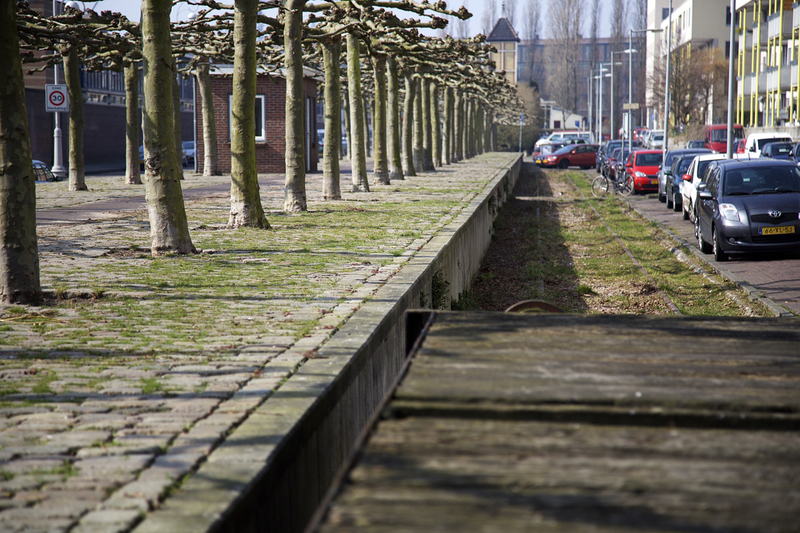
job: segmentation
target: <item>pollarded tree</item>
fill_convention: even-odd
[[[170,0],[143,0],[142,19],[144,82],[145,189],[151,228],[152,254],[157,255],[170,252],[183,254],[196,252],[190,237],[180,182],[181,157],[175,152],[172,94],[174,75],[169,29]]]
[[[25,101],[25,88],[21,64],[15,2],[11,0],[0,0],[0,77],[3,81],[0,85],[0,181],[2,185],[0,189],[0,291],[0,303],[37,303],[41,298],[36,221],[35,177],[33,173],[29,131]]]

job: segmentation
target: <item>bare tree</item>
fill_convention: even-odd
[[[525,52],[525,58],[526,80],[540,80],[542,76],[543,72],[537,53],[541,29],[541,7],[540,0],[527,0],[524,9],[522,21],[521,32],[524,40],[528,41],[528,45]]]
[[[482,19],[482,33],[486,36],[488,36],[492,30],[497,20],[497,4],[496,0],[485,0],[484,5],[484,11]]]
[[[564,123],[569,112],[578,109],[578,66],[580,51],[581,30],[583,25],[584,0],[564,0],[560,2],[550,4],[549,9],[550,30],[553,36],[555,47],[553,62],[554,67],[548,81],[550,93],[562,109]]]
[[[646,44],[647,34],[642,32],[633,34],[634,44],[634,49],[638,50],[638,53],[634,55],[634,97],[635,101],[640,102],[643,110],[646,97],[646,59],[647,61]],[[638,30],[647,29],[647,0],[629,0],[632,2],[631,11],[632,28]],[[639,115],[638,121],[633,123],[644,124],[642,115]]]
[[[517,0],[504,0],[504,11],[501,15],[508,20],[512,27],[514,26],[515,17],[517,9]]]
[[[597,68],[598,53],[598,47],[597,43],[599,35],[599,27],[602,14],[602,5],[600,0],[591,0],[591,36],[590,34],[591,44],[590,71],[593,76]]]
[[[0,176],[3,186],[0,190],[0,302],[7,303],[19,302],[35,303],[41,299],[36,221],[35,177],[32,169],[30,139],[25,101],[25,89],[21,63],[15,6],[13,1],[4,0],[0,5],[0,75],[3,81],[0,91]]]

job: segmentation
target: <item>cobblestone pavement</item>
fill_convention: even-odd
[[[283,187],[261,189],[272,230],[225,230],[230,199],[223,193],[186,203],[193,242],[203,252],[191,257],[150,258],[148,226],[145,210],[101,212],[88,221],[39,226],[41,279],[49,301],[41,307],[15,306],[0,308],[0,532],[126,532],[175,488],[250,411],[263,402],[383,284],[511,160],[512,154],[494,153],[385,186],[373,186],[372,193],[344,193],[342,202],[321,202],[321,174],[308,176],[309,213],[291,216],[282,213]],[[122,185],[122,177],[88,178],[89,193],[68,193],[64,182],[37,187],[39,209],[70,208],[86,202],[105,202],[143,194],[143,188]],[[230,177],[208,178],[187,175],[186,187],[225,183]],[[343,175],[342,190],[349,190],[349,175]]]
[[[712,254],[703,254],[699,251],[694,233],[694,225],[689,221],[684,221],[681,213],[666,208],[665,204],[658,201],[655,195],[629,197],[631,204],[643,215],[665,227],[688,244],[690,248],[721,273],[733,281],[744,285],[754,297],[767,298],[784,309],[784,313],[800,316],[800,253],[788,253],[739,256],[733,255],[726,261],[721,263],[715,262]]]

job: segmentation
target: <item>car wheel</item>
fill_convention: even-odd
[[[666,204],[667,209],[671,209],[673,208],[673,204],[672,195],[669,195],[665,194],[665,198]]]
[[[570,165],[568,160],[567,159],[563,159],[559,164],[559,168],[563,169],[567,169],[569,166]]]
[[[695,222],[695,235],[697,239],[698,243],[698,247],[700,251],[706,254],[710,253],[712,251],[712,247],[703,239],[702,232],[700,225],[699,218],[696,217]]]
[[[676,212],[681,211],[682,204],[678,200],[680,197],[679,193],[674,195],[673,200],[673,210]]]
[[[720,262],[726,261],[728,259],[728,255],[723,251],[721,246],[720,237],[716,228],[716,226],[713,230],[713,252],[715,261]]]
[[[658,201],[663,203],[664,202],[666,201],[666,196],[664,195],[662,195],[660,183],[659,182],[658,189]]]
[[[690,218],[689,213],[686,207],[686,205],[683,205],[682,208],[682,216],[683,220],[689,220]]]

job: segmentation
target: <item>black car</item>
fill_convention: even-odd
[[[692,162],[697,154],[688,154],[675,158],[668,174],[669,180],[666,196],[666,207],[675,211],[681,211],[683,202],[681,190],[681,186],[683,181],[683,177],[687,172]]]
[[[596,172],[605,174],[605,159],[612,153],[614,149],[619,148],[622,146],[623,141],[619,140],[613,140],[602,144],[600,148],[597,153],[596,160]]]
[[[767,157],[775,159],[790,160],[792,151],[794,144],[790,142],[773,142],[762,146],[761,157]]]
[[[676,158],[691,154],[696,155],[708,153],[711,153],[711,150],[705,149],[676,149],[666,153],[663,163],[657,174],[658,182],[658,200],[664,203],[667,199],[667,194],[668,188],[667,183],[668,179],[667,176]]]
[[[701,252],[712,253],[717,261],[725,261],[729,254],[772,251],[800,251],[800,169],[793,162],[769,159],[729,160],[711,161],[704,174],[705,183],[699,184],[695,230]]]

